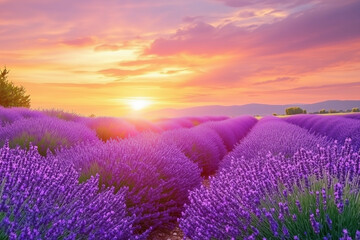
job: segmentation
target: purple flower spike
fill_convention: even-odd
[[[343,229],[343,233],[342,237],[338,240],[352,240],[352,238],[350,237],[347,229]]]
[[[326,217],[326,221],[328,226],[331,231],[332,228],[332,221],[327,213]]]
[[[320,233],[320,223],[315,220],[315,218],[314,214],[310,214],[310,219],[311,225],[315,233],[318,234]]]
[[[360,240],[360,231],[358,230],[357,229],[355,236],[355,240]]]

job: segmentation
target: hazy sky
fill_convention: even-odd
[[[360,99],[360,1],[352,0],[159,0],[0,0],[0,65],[10,69],[10,79],[25,86],[32,99],[32,108],[58,108],[86,114],[107,115],[125,115],[132,111],[128,104],[139,99],[149,102],[148,110],[163,108],[178,108],[211,104],[222,105],[244,104],[253,102],[278,104],[293,103],[308,103],[331,99]]]

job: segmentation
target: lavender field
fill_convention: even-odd
[[[249,239],[360,239],[360,114],[329,116],[303,114],[282,118],[270,116],[257,119],[251,116],[227,117],[189,117],[162,119],[151,121],[130,118],[86,117],[57,110],[37,111],[24,108],[0,108],[0,239],[165,239],[173,239],[172,229],[177,229],[176,239],[206,240]]]

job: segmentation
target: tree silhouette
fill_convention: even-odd
[[[290,108],[286,108],[285,111],[286,115],[304,114],[308,113],[306,111],[306,110],[301,109],[303,108],[297,107],[288,107]]]
[[[0,106],[9,107],[24,107],[29,108],[30,106],[30,95],[26,95],[26,92],[24,87],[20,86],[15,86],[12,82],[7,79],[8,77],[9,71],[5,67],[2,71],[0,68]]]

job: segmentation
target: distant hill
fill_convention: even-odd
[[[286,108],[296,106],[306,109],[308,113],[317,112],[322,109],[327,109],[325,110],[333,109],[338,111],[343,110],[351,109],[355,107],[360,107],[360,100],[330,100],[321,102],[309,104],[297,104],[277,105],[259,104],[255,103],[242,105],[224,106],[218,105],[214,105],[194,107],[181,109],[163,109],[146,113],[146,116],[150,118],[175,117],[192,116],[218,116],[223,115],[227,116],[252,115],[259,115],[261,116],[270,115],[274,113],[280,114],[284,114]]]

